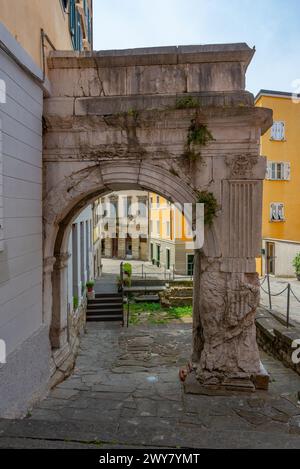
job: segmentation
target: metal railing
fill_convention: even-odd
[[[292,288],[291,284],[288,281],[286,285],[281,291],[274,293],[271,292],[270,276],[271,275],[267,274],[261,279],[260,280],[260,287],[263,292],[268,295],[269,309],[271,313],[273,311],[272,302],[272,298],[280,296],[286,292],[286,327],[289,328],[290,324],[290,314],[291,298],[291,294],[300,305],[300,300],[297,296]],[[263,286],[266,281],[267,285],[267,291]],[[261,306],[265,306],[262,303]]]
[[[121,293],[122,303],[122,324],[123,328],[125,324],[124,311],[124,277],[123,262],[121,262],[120,265],[120,278],[118,287],[118,291]]]
[[[144,264],[140,266],[132,266],[132,277],[138,278],[139,277],[146,280],[151,278],[169,281],[177,279],[188,279],[193,280],[193,275],[184,274],[180,274],[176,272],[175,265],[170,266],[169,270],[166,266],[157,267],[157,270],[155,270],[155,266],[148,266]]]

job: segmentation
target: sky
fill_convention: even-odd
[[[300,93],[300,0],[161,0],[94,0],[94,50],[100,50],[175,45],[206,44],[245,42],[251,47],[255,46],[256,53],[247,71],[247,89],[255,94],[261,89],[267,89]]]

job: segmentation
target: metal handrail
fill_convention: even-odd
[[[292,288],[291,284],[288,282],[284,289],[279,292],[273,293],[271,293],[270,281],[269,274],[266,274],[260,283],[260,288],[261,288],[263,292],[267,294],[269,299],[269,309],[272,313],[272,302],[271,298],[279,296],[287,291],[286,316],[286,327],[289,328],[290,324],[290,312],[291,294],[292,294],[296,301],[300,303],[300,300],[295,293]],[[267,280],[268,290],[265,290],[262,285],[264,284],[265,280]]]
[[[124,279],[123,262],[123,260],[120,264],[120,277],[119,292],[121,293],[122,303],[122,325],[124,328],[125,323],[124,312],[124,285],[123,283]]]

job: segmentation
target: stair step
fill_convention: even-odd
[[[122,295],[119,293],[96,293],[95,296],[96,299],[101,298],[122,298]]]
[[[119,303],[104,303],[96,304],[98,303],[92,304],[88,303],[88,309],[100,309],[98,310],[109,308],[113,308],[113,309],[117,308],[122,309],[123,303],[121,302],[117,302]]]
[[[123,316],[121,315],[95,315],[91,316],[87,316],[86,320],[88,322],[97,321],[95,322],[106,321],[123,321]]]
[[[106,309],[104,310],[88,310],[86,313],[86,315],[87,317],[95,315],[104,315],[108,314],[113,315],[123,315],[123,311],[121,310],[116,310]]]

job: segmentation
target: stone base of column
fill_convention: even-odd
[[[220,271],[218,262],[206,263],[202,262],[202,269],[196,269],[196,275],[200,275],[200,284],[199,293],[194,299],[194,323],[193,328],[194,334],[193,367],[195,371],[195,376],[200,386],[208,386],[215,391],[221,389],[253,390],[254,386],[251,378],[260,372],[260,359],[256,339],[256,329],[255,322],[256,312],[259,302],[259,283],[256,273],[233,273]]]
[[[226,378],[221,384],[211,385],[205,384],[201,384],[198,380],[194,371],[188,374],[186,379],[184,383],[184,391],[186,394],[207,395],[212,395],[219,396],[226,395],[234,393],[244,393],[246,392],[251,393],[255,392],[255,386],[250,378],[238,379],[231,378]]]
[[[51,326],[50,331],[50,339],[52,347],[52,348],[57,349],[61,349],[65,347],[68,342],[68,334],[67,327],[60,329]]]

